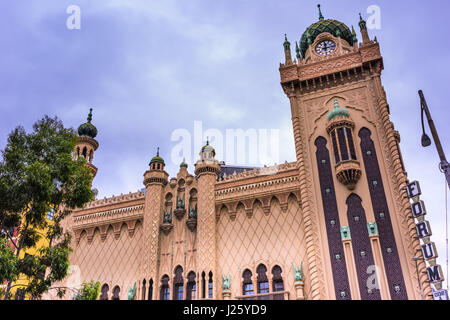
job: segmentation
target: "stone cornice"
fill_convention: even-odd
[[[73,217],[73,229],[78,229],[83,228],[87,226],[97,225],[101,225],[106,223],[110,223],[114,220],[126,220],[127,218],[134,217],[143,216],[144,208],[144,203],[139,205],[131,206],[107,210],[86,214],[79,215]]]
[[[297,166],[296,162],[286,163],[285,164],[277,165],[270,167],[266,167],[258,169],[254,169],[249,171],[244,170],[243,172],[236,174],[228,175],[224,175],[223,180],[218,181],[216,185],[216,190],[234,185],[245,183],[248,183],[248,181],[242,181],[245,180],[253,179],[251,178],[262,180],[274,179],[278,176],[287,175],[291,175],[286,172],[292,172],[297,170]]]
[[[217,197],[225,196],[231,194],[243,191],[255,191],[262,190],[269,187],[278,186],[282,188],[287,184],[296,184],[299,180],[298,175],[295,171],[294,175],[279,178],[271,177],[268,179],[262,181],[251,183],[243,183],[239,185],[226,188],[216,189],[215,193]]]
[[[106,197],[102,199],[98,199],[91,202],[81,209],[74,210],[74,214],[86,212],[86,210],[104,207],[109,207],[112,205],[122,205],[128,202],[139,200],[144,201],[145,196],[144,192],[138,191],[134,193],[122,194],[119,196],[113,196],[108,198]]]
[[[286,67],[280,68],[281,82],[283,84],[298,80],[302,81],[312,79],[323,76],[344,71],[362,66],[365,63],[377,60],[382,60],[378,43],[372,43],[372,44],[361,47],[357,51],[342,55],[324,59],[320,61],[305,64],[299,63]]]
[[[96,140],[87,136],[78,136],[77,141],[79,143],[87,143],[91,145],[94,149],[94,151],[98,149],[99,144]]]

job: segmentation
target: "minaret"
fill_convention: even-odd
[[[143,224],[144,232],[144,242],[141,265],[141,279],[153,280],[155,288],[159,287],[158,261],[159,253],[159,240],[160,226],[162,222],[163,211],[164,189],[168,182],[168,173],[164,171],[165,163],[163,159],[159,155],[159,147],[156,156],[152,158],[149,164],[150,168],[145,173],[143,182],[146,188],[145,199],[145,207]],[[153,295],[152,299],[156,300],[159,290],[153,290]]]
[[[200,275],[206,275],[205,288],[200,288],[199,293],[199,298],[208,298],[208,286],[210,282],[210,274],[211,276],[213,292],[212,299],[218,298],[217,293],[217,287],[222,284],[218,282],[220,278],[217,273],[216,260],[216,243],[215,230],[216,226],[215,207],[215,193],[214,189],[218,174],[220,173],[220,166],[217,160],[215,160],[215,151],[213,147],[209,145],[209,140],[201,150],[200,155],[200,159],[195,165],[195,174],[198,178],[198,188],[199,190],[197,203],[198,207],[197,226],[198,254],[197,267]],[[206,295],[203,297],[203,292]]]
[[[91,123],[92,119],[92,109],[91,107],[88,115],[87,122],[79,126],[78,131],[78,135],[77,143],[75,147],[74,158],[76,160],[80,157],[84,157],[86,160],[86,165],[91,171],[93,178],[95,177],[98,169],[92,164],[94,153],[97,149],[99,145],[95,138],[98,132],[96,127]]]
[[[361,13],[360,14],[360,20],[359,24],[362,36],[363,45],[369,44],[370,43],[370,39],[368,33],[367,27],[366,25],[366,21],[363,20]]]

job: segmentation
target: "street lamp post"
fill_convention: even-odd
[[[436,146],[440,159],[440,169],[444,172],[449,189],[450,187],[450,166],[446,159],[440,140],[438,135],[433,121],[425,98],[422,90],[419,90],[419,94],[421,102],[422,124],[423,133],[422,140],[422,146],[427,147],[431,145],[431,140],[425,132],[424,121],[423,116],[425,112],[427,118],[430,130],[431,130],[432,136]]]
[[[423,116],[425,112],[429,125],[440,159],[440,167],[441,171],[445,174],[446,181],[449,189],[450,189],[450,166],[447,160],[433,121],[425,98],[422,90],[419,90],[419,94],[421,102],[421,117],[423,133],[422,140],[422,146],[427,147],[431,145],[431,141],[425,132],[424,120]],[[447,290],[449,285],[448,272],[449,265],[448,264],[448,230],[447,213],[446,209],[446,251],[447,273]],[[447,198],[446,200],[446,207],[447,205]]]

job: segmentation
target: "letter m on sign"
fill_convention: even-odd
[[[430,282],[435,283],[439,283],[443,281],[444,279],[441,266],[440,265],[436,265],[427,268],[427,272],[429,277]]]

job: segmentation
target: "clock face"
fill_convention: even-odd
[[[333,41],[329,40],[325,40],[321,42],[316,46],[316,53],[320,55],[324,55],[325,56],[330,54],[336,49],[336,45]]]

